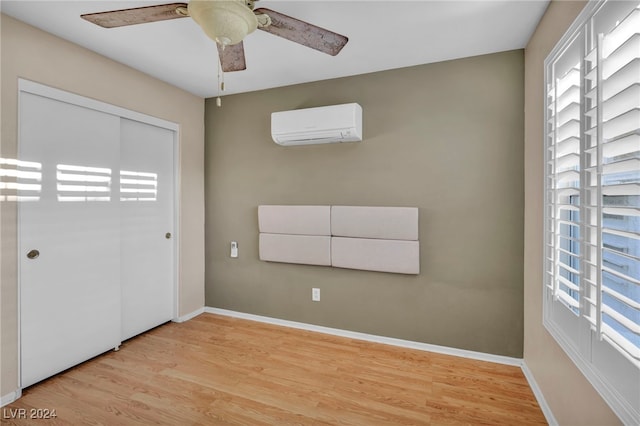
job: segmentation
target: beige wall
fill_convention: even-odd
[[[554,1],[550,5],[525,50],[525,261],[524,265],[525,303],[524,359],[533,374],[560,425],[608,425],[619,424],[619,420],[544,328],[542,322],[543,184],[543,115],[544,59],[563,35],[584,6],[584,1]]]
[[[179,231],[180,244],[179,287],[179,315],[186,315],[204,306],[204,214],[203,177],[204,103],[202,99],[146,75],[1,14],[1,88],[2,122],[0,155],[5,158],[15,158],[17,150],[17,83],[19,77],[34,81],[174,122],[180,124],[180,185],[179,192],[181,204]],[[0,204],[1,218],[0,234],[1,240],[1,345],[0,396],[16,390],[18,377],[17,369],[18,349],[17,344],[16,203],[6,202]]]
[[[523,172],[523,50],[224,97],[222,108],[216,108],[214,98],[206,102],[206,305],[284,319],[514,357],[522,356]],[[261,204],[299,204],[401,206],[419,206],[421,273],[417,276],[262,262],[258,258],[257,206]],[[340,103],[357,102],[363,106],[364,142],[280,148],[270,138],[270,112]],[[229,257],[229,243],[238,240],[240,255],[236,260]],[[320,287],[322,301],[311,302],[311,287]]]

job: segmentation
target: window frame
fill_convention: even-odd
[[[555,217],[558,201],[557,195],[551,200],[549,194],[550,189],[558,189],[550,184],[550,177],[555,176],[561,172],[550,169],[548,152],[549,124],[548,110],[550,103],[548,96],[550,87],[556,88],[552,68],[572,46],[575,41],[584,43],[588,36],[592,36],[591,31],[585,30],[590,24],[593,29],[593,18],[609,0],[588,1],[589,2],[549,53],[544,62],[543,111],[543,157],[544,161],[543,188],[543,208],[544,215],[542,259],[543,325],[582,373],[625,424],[640,424],[640,408],[629,402],[628,396],[621,392],[616,383],[623,375],[613,367],[602,368],[602,359],[608,357],[617,358],[593,329],[593,325],[583,315],[586,309],[587,283],[580,284],[580,306],[577,310],[557,296],[555,281],[550,289],[547,279],[549,268],[549,246],[553,251],[553,280],[558,276],[556,252],[560,246],[559,239],[563,237],[573,246],[572,229],[568,235],[563,235],[556,226],[559,219]],[[581,47],[579,58],[580,70],[580,103],[579,107],[580,135],[579,150],[580,178],[579,191],[580,203],[586,202],[587,185],[583,180],[586,176],[584,139],[586,114],[582,103],[585,99],[583,63],[587,56]],[[597,204],[600,217],[598,224],[598,256],[602,256],[602,238],[603,230],[602,199]],[[585,234],[587,218],[580,217],[579,226],[579,234]],[[581,205],[578,212],[569,211],[569,222],[577,214],[582,216],[585,210]],[[602,156],[598,160],[598,168],[604,164]],[[628,389],[628,383],[623,383],[619,387]],[[597,279],[602,280],[602,269]],[[560,111],[554,109],[554,118]],[[578,253],[582,252],[585,247],[580,247]],[[553,103],[557,101],[554,91]],[[635,373],[640,377],[640,369]],[[601,105],[597,107],[600,115]],[[601,119],[596,126],[600,127]],[[637,376],[632,375],[632,380]],[[598,145],[602,144],[598,139]],[[632,370],[634,365],[630,363]]]

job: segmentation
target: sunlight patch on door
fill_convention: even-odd
[[[158,183],[158,174],[156,173],[125,171],[120,171],[120,201],[157,201]]]
[[[105,168],[58,164],[56,169],[57,191],[57,199],[61,202],[80,202],[111,201],[111,169]]]
[[[42,164],[37,162],[25,161],[7,158],[0,158],[0,202],[19,201],[39,201],[42,189]]]

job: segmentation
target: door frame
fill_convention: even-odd
[[[20,106],[22,93],[27,93],[44,97],[123,118],[144,123],[172,131],[173,135],[173,235],[172,241],[173,247],[173,275],[172,279],[173,287],[173,321],[177,320],[179,309],[179,290],[180,230],[180,173],[179,152],[180,130],[179,124],[90,98],[72,93],[26,79],[18,78],[18,111],[17,160],[21,159]],[[18,300],[17,313],[18,351],[19,390],[22,391],[22,384],[21,361],[22,357],[21,326],[21,289],[22,283],[21,278],[20,257],[22,253],[21,230],[21,203],[17,203],[17,245],[18,253],[17,262]]]

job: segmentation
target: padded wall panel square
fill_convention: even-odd
[[[371,207],[349,206],[331,206],[331,232],[332,236],[400,240],[418,240],[418,208],[412,207]]]
[[[259,238],[259,254],[260,260],[275,262],[331,266],[331,237],[327,236],[316,236],[300,235],[260,233]]]
[[[407,274],[419,274],[420,270],[419,241],[413,241],[353,238],[331,237],[331,252],[332,266],[343,268]]]
[[[330,224],[330,206],[314,206],[260,205],[258,209],[259,232],[275,234],[316,235],[321,235],[330,236],[331,229]]]

